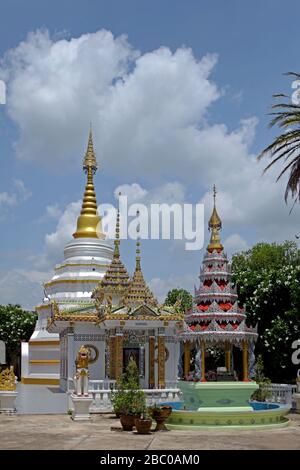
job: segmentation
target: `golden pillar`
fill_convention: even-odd
[[[188,377],[189,376],[190,368],[190,342],[188,341],[187,340],[184,344],[184,378]]]
[[[158,339],[158,388],[165,388],[165,337],[159,334]]]
[[[225,348],[225,366],[228,372],[232,371],[231,370],[231,356],[232,348],[230,343],[226,343]]]
[[[155,388],[155,337],[153,336],[149,336],[149,388]]]
[[[201,382],[206,382],[205,373],[205,345],[203,341],[200,346],[201,348]]]
[[[115,379],[117,380],[122,376],[123,370],[123,335],[121,334],[117,334],[116,337],[116,361],[115,366],[116,364],[115,371]]]
[[[248,382],[249,380],[248,361],[249,360],[248,357],[249,353],[248,352],[248,342],[245,340],[243,340],[242,350],[243,358],[243,380],[244,382]]]
[[[115,345],[116,341],[116,337],[114,336],[110,336],[109,339],[109,379],[113,380],[115,379],[116,365],[116,347]]]

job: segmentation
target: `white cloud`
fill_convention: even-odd
[[[14,179],[11,186],[12,186],[10,191],[0,193],[0,204],[10,206],[15,206],[20,204],[26,201],[32,195],[31,191],[27,188],[26,187],[23,181],[18,179]]]
[[[180,203],[185,202],[186,192],[184,185],[180,183],[175,181],[176,182],[169,182],[153,188],[147,189],[143,188],[140,184],[136,183],[128,184],[124,184],[117,187],[114,192],[115,197],[117,200],[119,193],[128,198],[128,204],[132,204],[138,202],[142,203],[147,205],[157,203],[163,203],[170,204],[175,202]]]
[[[82,201],[81,200],[67,204],[65,209],[60,211],[60,214],[54,231],[45,235],[43,252],[39,253],[36,253],[29,257],[30,265],[35,268],[37,273],[41,270],[46,271],[53,270],[55,264],[63,260],[63,253],[65,245],[72,240],[72,235],[76,230],[76,224],[77,218],[80,212]],[[50,213],[58,217],[58,214],[55,210],[50,209]],[[40,223],[44,221],[47,215],[44,215],[39,219]]]
[[[52,219],[58,219],[62,214],[62,212],[60,208],[56,204],[54,205],[50,205],[46,206],[46,213],[47,217],[48,217]]]
[[[147,196],[148,192],[147,190],[143,188],[137,183],[134,183],[130,184],[124,184],[117,187],[114,192],[115,198],[118,199],[119,195],[126,196],[129,204],[131,203],[140,202]]]
[[[14,49],[7,53],[0,74],[8,82],[8,112],[20,127],[20,141],[16,144],[19,158],[43,161],[51,165],[56,161],[67,162],[80,153],[86,134],[88,124],[92,119],[97,146],[110,163],[109,172],[115,167],[122,171],[140,173],[140,169],[155,171],[154,163],[164,155],[164,160],[173,161],[172,152],[179,133],[195,127],[205,117],[206,109],[221,95],[216,86],[209,79],[209,75],[217,60],[215,55],[207,55],[197,62],[190,49],[182,48],[173,53],[166,47],[141,55],[132,48],[124,36],[115,39],[110,32],[103,30],[92,34],[84,34],[78,38],[53,40],[45,30],[32,33]],[[127,164],[128,159],[136,163],[130,169]],[[175,159],[179,155],[180,147],[175,154]],[[170,148],[164,144],[170,141]]]
[[[34,271],[19,269],[13,269],[6,272],[0,272],[0,304],[4,305],[10,303],[14,304],[19,303],[23,308],[32,309],[41,302],[43,295],[42,283],[49,278],[49,272]]]
[[[176,276],[171,276],[168,278],[163,279],[158,277],[152,278],[148,283],[150,288],[159,301],[162,302],[164,301],[169,291],[170,290],[176,288],[183,288],[192,293],[193,295],[193,287],[195,282],[195,278],[190,274],[183,274]]]
[[[233,234],[228,237],[228,239],[227,237],[223,243],[226,251],[229,256],[230,256],[235,253],[247,250],[249,247],[247,241],[244,239],[238,234]]]
[[[38,222],[41,223],[48,222],[46,221],[53,220],[58,220],[61,216],[63,212],[61,208],[60,208],[58,204],[54,204],[52,205],[48,205],[46,206],[44,214],[40,217],[39,216]]]
[[[45,240],[45,247],[47,258],[51,261],[55,260],[62,259],[63,251],[64,246],[72,239],[72,235],[76,230],[76,221],[80,211],[82,202],[80,199],[79,201],[68,204],[58,221],[56,228],[54,232],[46,235]]]
[[[18,179],[13,179],[11,184],[11,188],[9,191],[1,192],[0,195],[0,211],[2,218],[7,212],[8,208],[14,207],[19,205],[25,202],[29,198],[30,198],[32,194],[30,190],[26,187],[23,181]]]
[[[19,158],[42,161],[49,165],[62,160],[71,162],[73,155],[80,155],[78,151],[85,139],[88,124],[92,119],[97,129],[100,121],[99,110],[103,108],[104,102],[109,94],[112,82],[126,76],[131,62],[138,53],[133,51],[124,36],[115,39],[110,32],[103,30],[93,34],[85,34],[76,39],[52,41],[47,31],[39,31],[29,34],[26,41],[21,42],[17,47],[6,54],[1,74],[8,85],[7,110],[20,127],[20,139],[16,147]]]

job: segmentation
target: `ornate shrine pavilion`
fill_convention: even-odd
[[[122,375],[131,357],[135,360],[139,368],[140,386],[150,394],[160,394],[160,389],[169,390],[169,399],[173,393],[178,399],[177,379],[180,345],[178,338],[178,329],[182,327],[183,316],[178,308],[158,304],[146,283],[141,267],[140,240],[136,244],[135,270],[131,278],[120,257],[120,219],[118,211],[116,226],[116,236],[113,248],[102,230],[101,219],[97,211],[97,205],[93,179],[97,168],[91,132],[83,164],[83,168],[88,177],[80,215],[77,222],[77,229],[73,236],[74,240],[65,247],[65,261],[55,268],[55,274],[51,281],[45,284],[45,298],[42,305],[38,307],[39,317],[35,331],[24,355],[23,382],[32,383],[51,383],[51,367],[56,367],[54,380],[59,381],[62,390],[72,390],[75,371],[75,361],[79,348],[83,345],[90,350],[89,372],[90,386],[96,388],[109,387]]]
[[[222,223],[216,208],[216,190],[214,186],[214,201],[213,210],[208,225],[211,235],[203,261],[203,265],[200,274],[200,286],[195,291],[193,308],[186,313],[185,318],[184,330],[181,335],[184,340],[184,359],[183,376],[188,379],[190,374],[191,355],[194,355],[195,376],[203,382],[209,379],[206,368],[206,349],[213,347],[219,347],[224,350],[225,358],[225,366],[222,371],[228,379],[241,379],[245,381],[249,381],[249,362],[251,366],[254,361],[254,343],[258,336],[255,328],[247,326],[245,310],[238,305],[238,298],[236,288],[232,286],[231,279],[232,275],[230,266],[220,238],[220,231],[222,227]],[[234,377],[233,347],[242,351],[242,362],[243,366],[242,377]]]

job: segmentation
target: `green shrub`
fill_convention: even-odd
[[[267,378],[264,374],[264,367],[263,362],[262,355],[259,355],[255,366],[255,380],[259,386],[259,389],[258,389],[252,394],[251,399],[263,402],[268,398],[271,396],[271,392],[269,388],[270,383],[271,385],[271,380]]]
[[[135,360],[131,358],[125,372],[116,384],[116,390],[111,393],[111,400],[113,405],[113,409],[116,414],[135,415],[143,415],[146,411],[146,397],[144,392],[140,389],[139,382],[138,369]]]

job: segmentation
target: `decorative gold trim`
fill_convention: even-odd
[[[36,311],[43,309],[45,309],[49,308],[50,304],[46,305],[40,305],[36,307],[35,308]]]
[[[51,319],[51,323],[58,321],[68,321],[66,322],[73,321],[80,321],[93,322],[97,322],[98,320],[98,316],[96,315],[75,315],[69,314],[71,315],[55,315],[53,319]]]
[[[59,364],[60,362],[60,360],[56,360],[40,359],[33,359],[28,361],[30,362],[28,363],[33,364],[47,364],[52,365]]]
[[[109,356],[109,377],[112,381],[113,380],[115,379],[115,375],[116,355],[116,338],[115,336],[111,336],[108,338]]]
[[[204,382],[206,381],[205,374],[205,365],[206,367],[205,360],[205,344],[203,341],[201,344],[201,381]]]
[[[182,317],[180,316],[172,315],[171,319],[170,316],[157,315],[157,317],[151,316],[150,315],[146,316],[138,316],[134,317],[130,315],[126,314],[121,314],[113,313],[113,314],[105,316],[105,320],[125,320],[138,321],[142,320],[153,321],[172,321],[176,322],[182,319]]]
[[[163,336],[158,336],[158,347],[157,345],[158,351],[158,388],[165,388],[165,356],[166,352],[165,343],[165,337]]]
[[[60,380],[59,379],[55,379],[37,378],[28,378],[22,377],[21,379],[21,383],[26,384],[45,385],[58,385],[60,384]]]
[[[190,342],[188,341],[187,340],[184,344],[184,377],[186,377],[189,375],[190,369]]]
[[[81,300],[75,299],[77,300],[71,299],[73,300],[64,301],[66,300],[59,300],[59,304],[60,306],[63,305],[63,306],[68,305],[72,305],[75,303],[79,306],[86,307],[84,306],[88,307],[94,305],[94,302],[90,300],[89,301],[85,300]],[[49,303],[47,304],[38,305],[36,308],[35,306],[35,310],[46,309],[50,307],[51,307],[51,303]]]
[[[57,284],[66,283],[97,283],[102,279],[98,277],[97,278],[91,279],[79,279],[81,280],[75,279],[59,279],[52,281],[51,281],[44,283],[44,287],[50,287]]]
[[[169,356],[169,351],[167,347],[165,347],[165,362],[168,360]],[[159,359],[158,356],[156,359],[155,357],[155,362],[157,363]],[[155,352],[158,348],[158,347],[156,344],[155,348]]]
[[[248,364],[249,360],[249,351],[248,344],[246,340],[243,340],[242,354],[243,366],[243,381],[247,382],[248,380],[249,382],[249,368]]]
[[[231,371],[231,359],[232,347],[230,343],[226,343],[225,346],[225,366],[227,369],[227,371]]]
[[[59,340],[49,341],[51,340],[43,341],[35,341],[31,340],[33,341],[29,341],[29,345],[32,346],[58,346],[60,345],[60,341]]]
[[[155,386],[155,338],[154,336],[150,336],[149,339],[149,388],[154,388]]]
[[[116,380],[118,380],[121,376],[123,372],[123,335],[116,335],[115,344],[116,350],[115,375]]]
[[[65,267],[83,267],[81,266],[88,267],[97,267],[106,268],[111,264],[109,263],[105,264],[99,263],[100,264],[94,263],[64,263],[66,264],[62,264],[56,267],[55,270],[56,271],[63,269]]]

